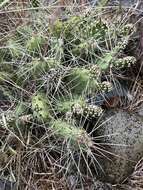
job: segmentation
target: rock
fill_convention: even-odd
[[[3,179],[0,179],[0,190],[16,190],[16,183]]]
[[[113,5],[117,5],[121,4],[122,6],[131,7],[137,3],[137,0],[110,0],[109,3],[109,4]]]
[[[102,183],[102,182],[97,180],[92,187],[89,188],[92,190],[113,190],[113,188],[111,184],[106,183]]]
[[[135,165],[143,156],[143,117],[141,116],[137,113],[128,113],[124,111],[120,110],[116,111],[108,111],[105,115],[104,121],[107,120],[97,131],[100,135],[104,135],[104,140],[102,140],[102,144],[104,149],[110,153],[108,154],[104,151],[102,151],[106,157],[99,158],[99,162],[100,162],[105,173],[105,174],[102,173],[100,177],[99,178],[104,181],[107,182],[114,184],[119,183],[126,179],[133,171]]]

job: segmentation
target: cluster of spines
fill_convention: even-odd
[[[96,78],[96,79],[100,77],[101,73],[101,70],[98,65],[94,64],[95,65],[91,64],[93,65],[89,65],[90,72],[92,77]]]
[[[4,128],[6,127],[9,128],[15,127],[15,122],[19,122],[20,125],[23,125],[24,123],[24,125],[30,122],[32,122],[33,118],[33,115],[31,114],[27,114],[20,116],[16,115],[16,114],[15,110],[11,111],[10,110],[8,111],[2,112],[0,115],[0,126]]]
[[[84,110],[84,115],[89,118],[93,118],[100,117],[103,113],[103,109],[101,107],[94,105],[89,105],[85,107]]]
[[[81,106],[80,104],[76,104],[72,106],[72,113],[75,115],[79,116],[83,116],[90,119],[91,118],[97,118],[101,116],[103,112],[103,109],[100,107],[95,105],[87,104],[83,105],[85,106]]]
[[[119,58],[112,61],[113,63],[112,62],[113,66],[115,66],[117,68],[121,68],[130,67],[135,64],[136,60],[136,58],[132,56],[127,56],[123,58]]]
[[[104,81],[98,85],[100,86],[99,91],[103,92],[107,92],[112,91],[113,87],[112,83],[108,81]]]

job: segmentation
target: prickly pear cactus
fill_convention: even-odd
[[[100,58],[97,62],[98,67],[99,66],[102,71],[107,71],[109,68],[115,66],[113,67],[120,68],[129,67],[135,63],[136,62],[136,58],[132,56],[128,56],[121,58],[119,58],[117,57],[118,53],[124,49],[125,49],[126,45],[126,41],[122,43],[120,43],[109,53],[105,54],[105,55],[100,61]]]
[[[58,166],[59,165],[65,176],[65,168],[62,163],[69,162],[69,154],[73,159],[78,167],[83,160],[86,164],[87,173],[84,176],[92,175],[92,169],[99,164],[96,157],[101,151],[93,140],[96,139],[96,133],[92,134],[93,128],[104,112],[104,103],[106,95],[110,94],[109,98],[113,96],[112,91],[114,82],[116,82],[115,74],[128,70],[135,64],[136,59],[130,55],[126,55],[127,46],[130,38],[134,30],[132,24],[109,22],[97,11],[89,11],[78,16],[69,14],[70,12],[64,12],[67,16],[67,20],[59,18],[52,24],[48,22],[47,10],[42,9],[42,14],[40,15],[41,9],[39,7],[42,1],[38,0],[32,0],[30,5],[30,11],[33,17],[28,24],[17,27],[13,33],[4,39],[4,43],[0,48],[0,88],[3,88],[5,100],[0,102],[0,126],[9,128],[16,133],[18,139],[25,143],[22,148],[22,156],[25,149],[29,148],[30,143],[38,148],[46,142],[46,150],[50,156],[54,157],[50,164]],[[78,179],[82,178],[82,171],[77,167],[76,174]],[[41,164],[37,163],[38,158],[34,164],[34,172],[36,165],[43,165],[43,159]],[[42,144],[39,135],[43,136],[46,134],[47,137],[42,139]],[[42,172],[47,173],[46,166]],[[6,166],[10,172],[12,167]],[[4,111],[10,109],[11,113]],[[22,158],[24,159],[29,156],[29,154]],[[44,152],[42,159],[46,156]],[[89,125],[92,129],[87,129]],[[95,150],[100,151],[96,154]],[[18,159],[15,156],[13,160]],[[89,130],[92,132],[88,134]]]

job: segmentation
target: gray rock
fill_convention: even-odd
[[[16,190],[16,183],[3,179],[0,179],[0,190]]]
[[[109,0],[108,2],[108,6],[109,5],[113,6],[120,5],[128,7],[134,6],[138,1],[139,0]],[[95,6],[99,3],[100,4],[101,2],[101,5],[107,2],[106,0],[89,0],[89,3],[90,1],[92,5]]]
[[[113,190],[113,188],[111,184],[103,183],[102,182],[97,180],[94,184],[90,189],[93,190]]]
[[[109,4],[114,5],[118,5],[121,4],[119,5],[130,7],[136,4],[137,2],[137,0],[110,0],[109,3]]]
[[[104,144],[102,148],[103,148],[107,151],[109,151],[109,154],[103,151],[103,152],[106,157],[99,158],[99,160],[105,173],[105,174],[100,176],[100,179],[113,184],[115,183],[119,183],[126,179],[132,172],[137,161],[143,157],[143,117],[141,116],[137,113],[128,113],[124,111],[120,110],[114,112],[108,111],[103,121],[107,120],[105,124],[98,130],[99,135],[104,135],[104,140],[101,142]]]

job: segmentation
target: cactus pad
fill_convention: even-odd
[[[42,121],[47,122],[51,117],[49,110],[48,102],[46,97],[42,94],[37,94],[36,96],[35,94],[32,98],[32,104],[33,116],[35,117],[40,121]]]

